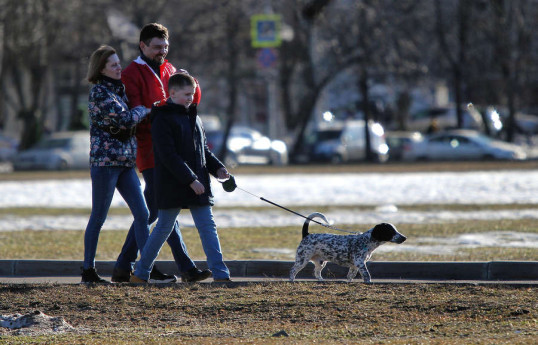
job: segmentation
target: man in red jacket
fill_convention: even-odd
[[[162,24],[152,23],[144,26],[140,33],[140,56],[128,65],[122,73],[122,79],[131,108],[140,105],[151,108],[153,103],[167,98],[168,83],[169,77],[176,72],[176,68],[165,59],[169,49],[168,30]],[[146,185],[144,194],[148,208],[150,212],[149,223],[151,224],[157,219],[157,209],[154,191],[153,177],[154,169],[154,157],[151,134],[151,123],[148,118],[137,126],[136,135],[138,145],[136,163],[139,170],[142,174]],[[174,229],[167,241],[171,248],[173,256],[181,274],[182,281],[187,282],[199,281],[212,276],[209,270],[200,271],[189,257],[176,220]],[[139,250],[135,240],[133,227],[128,234],[121,252],[117,260],[112,277],[112,282],[128,282]],[[173,282],[177,280],[175,276],[162,273],[154,266],[150,276],[150,282]],[[201,97],[201,89],[197,87],[193,102],[199,104]]]

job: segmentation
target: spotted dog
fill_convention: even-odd
[[[328,224],[326,217],[320,213],[316,212],[309,215],[302,228],[302,240],[297,249],[295,263],[290,272],[290,281],[294,281],[296,274],[306,266],[309,261],[313,261],[315,266],[314,275],[320,281],[324,281],[320,273],[328,261],[332,262],[345,267],[350,267],[347,276],[347,281],[351,282],[359,270],[365,283],[369,283],[371,280],[366,264],[375,249],[386,242],[403,243],[406,239],[405,235],[400,234],[392,224],[386,223],[378,224],[373,228],[364,233],[349,235],[317,234],[309,234],[308,229],[310,221],[316,217],[320,217]]]

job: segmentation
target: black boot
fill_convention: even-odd
[[[152,270],[150,274],[149,282],[152,283],[170,283],[177,282],[177,278],[173,275],[171,275],[165,274],[158,270],[156,266],[154,265]]]
[[[203,280],[208,278],[212,276],[212,272],[211,271],[207,269],[202,271],[195,267],[181,274],[181,278],[182,282],[195,282]]]
[[[114,267],[112,276],[111,278],[112,282],[121,283],[125,282],[129,283],[132,272],[123,269],[118,267]]]
[[[100,277],[97,273],[96,268],[92,267],[87,269],[82,269],[82,278],[81,283],[95,283],[106,284],[110,284],[112,283]]]

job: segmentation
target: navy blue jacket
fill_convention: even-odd
[[[157,205],[159,209],[180,208],[187,208],[191,206],[213,205],[213,197],[210,186],[210,174],[217,176],[217,170],[224,166],[209,149],[207,143],[201,120],[197,115],[196,105],[192,105],[187,109],[183,106],[166,101],[162,106],[153,106],[151,113],[151,131],[155,160],[154,180]],[[197,196],[189,185],[195,180],[201,182],[205,188],[205,193]]]

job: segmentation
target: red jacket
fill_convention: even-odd
[[[176,68],[166,60],[160,67],[160,76],[158,77],[150,66],[140,57],[139,57],[128,65],[122,73],[122,80],[124,84],[129,103],[130,108],[142,105],[148,108],[152,107],[153,103],[168,98],[168,79],[176,72]],[[138,147],[137,151],[136,164],[140,172],[155,166],[151,135],[151,125],[148,117],[137,126],[136,135]],[[193,103],[199,104],[201,97],[201,90],[198,84],[194,97]]]

